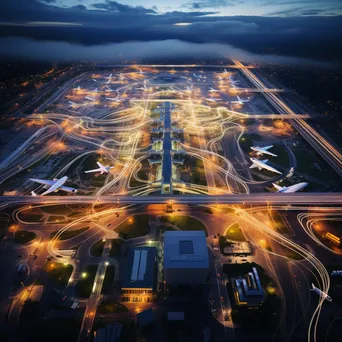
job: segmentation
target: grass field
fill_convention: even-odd
[[[16,231],[14,235],[14,241],[15,243],[24,244],[29,242],[36,238],[36,234],[33,232],[28,231],[24,230],[18,230],[20,231]]]
[[[147,235],[149,232],[149,215],[147,214],[144,214],[140,215],[135,215],[129,218],[125,221],[115,228],[115,231],[119,233],[120,236],[126,239],[128,239]]]
[[[207,237],[208,235],[207,230],[205,225],[200,221],[193,217],[189,216],[177,216],[171,215],[169,216],[161,216],[161,220],[162,222],[166,222],[174,225],[178,227],[182,230],[201,230],[205,231]]]
[[[294,251],[291,250],[286,248],[286,250],[285,255],[289,258],[293,259],[294,260],[300,260],[304,259],[304,257]]]
[[[209,208],[205,208],[205,210],[204,208],[202,212],[209,214],[214,214],[213,210]]]
[[[272,212],[271,214],[275,224],[275,228],[276,228],[278,232],[285,234],[291,235],[291,231],[288,228],[282,216],[279,212]]]
[[[122,245],[124,241],[119,239],[113,239],[112,242],[112,246],[110,252],[110,257],[115,257],[120,255]]]
[[[48,276],[53,282],[56,287],[63,288],[67,286],[68,282],[73,270],[73,266],[72,265],[56,262],[46,262],[43,267],[43,270],[46,272]]]
[[[119,313],[128,312],[128,308],[124,305],[116,302],[112,300],[103,300],[99,306],[98,308],[98,312],[103,314],[104,313]]]
[[[229,239],[236,241],[246,241],[246,239],[238,223],[234,223],[230,226],[227,229],[224,236]]]
[[[103,250],[105,242],[101,240],[99,240],[91,246],[90,253],[93,256],[97,257],[101,257]]]
[[[89,298],[89,297],[91,293],[94,281],[94,280],[97,270],[98,265],[88,265],[82,274],[82,278],[77,282],[75,289],[78,296],[82,298]]]
[[[105,294],[109,292],[110,292],[114,280],[115,272],[115,266],[113,265],[109,265],[106,270],[105,277],[104,279],[101,293]]]

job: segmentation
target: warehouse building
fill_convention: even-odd
[[[167,285],[178,285],[185,284],[194,285],[206,283],[209,270],[209,261],[208,250],[206,242],[206,236],[204,231],[166,231],[164,235],[164,270],[165,280]]]

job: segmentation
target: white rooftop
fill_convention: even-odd
[[[207,248],[205,232],[203,231],[166,231],[164,234],[164,268],[209,268],[208,250]]]

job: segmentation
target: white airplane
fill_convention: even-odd
[[[240,81],[236,80],[233,79],[231,75],[229,78],[230,83],[234,85],[240,83]]]
[[[108,75],[110,76],[104,77],[103,78],[110,80],[112,78],[112,74]]]
[[[225,68],[223,73],[227,75],[228,73],[228,72]]]
[[[250,158],[253,164],[250,167],[250,169],[254,168],[258,168],[259,170],[264,169],[278,174],[282,174],[281,172],[269,165],[267,165],[268,159],[262,160],[257,159],[253,158]]]
[[[46,180],[36,179],[30,178],[31,181],[44,185],[44,188],[48,188],[45,192],[40,195],[39,196],[44,196],[53,192],[57,192],[60,190],[67,192],[75,193],[78,191],[74,188],[64,186],[64,182],[65,183],[69,177],[65,176],[59,179],[54,178],[53,180]],[[38,196],[33,190],[32,193],[31,191],[32,196]]]
[[[261,155],[265,154],[275,157],[277,157],[277,155],[268,151],[269,149],[273,147],[273,145],[269,145],[269,146],[262,147],[256,146],[257,147],[252,146],[251,149],[254,151],[256,151],[258,156]]]
[[[146,84],[146,80],[144,80],[144,86],[139,88],[135,88],[138,90],[142,90],[146,92],[148,89]]]
[[[210,102],[217,102],[221,100],[221,98],[206,98],[204,99]]]
[[[281,193],[293,193],[298,191],[302,189],[308,185],[308,183],[306,182],[302,182],[286,187],[285,186],[283,187],[278,185],[274,183],[272,183],[274,187],[279,191],[276,192]]]
[[[96,82],[97,82],[97,80],[93,78],[93,81]]]
[[[106,99],[111,101],[118,102],[122,102],[122,100],[114,98],[111,98],[107,97]]]
[[[213,88],[209,88],[209,92],[214,93],[219,92],[219,90]]]
[[[92,97],[88,96],[86,96],[85,99],[91,101],[96,101],[96,99]]]
[[[139,68],[139,73],[142,75],[146,73],[144,72],[140,69]]]
[[[291,178],[293,176],[294,172],[294,168],[292,167],[291,167],[289,172],[286,176],[286,178]]]
[[[94,92],[98,92],[98,88],[95,88]]]
[[[100,172],[101,174],[101,175],[105,173],[109,173],[110,169],[114,168],[113,167],[107,166],[102,165],[100,162],[97,162],[97,164],[99,167],[98,169],[88,170],[84,172],[87,173],[93,173]]]
[[[193,75],[195,78],[202,79],[206,79],[206,76],[198,75],[197,76],[194,72]]]
[[[327,302],[332,302],[332,300],[330,296],[322,291],[316,287],[315,287],[313,283],[312,284],[312,289],[309,290],[316,292],[315,293],[325,300],[329,301]]]
[[[108,85],[104,86],[106,87],[108,91],[112,92],[115,90],[111,89]]]
[[[231,103],[236,104],[241,104],[241,105],[250,101],[249,99],[243,99],[238,96],[237,97],[238,100],[236,101],[231,101]]]
[[[77,106],[77,104],[71,101],[68,101],[71,107],[73,108]]]

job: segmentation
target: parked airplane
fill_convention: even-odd
[[[230,83],[234,85],[240,83],[240,81],[236,80],[233,79],[231,75],[229,78]]]
[[[111,74],[107,77],[102,77],[108,80],[111,80],[112,76],[112,74]]]
[[[146,92],[148,89],[146,84],[146,80],[144,80],[144,86],[139,88],[135,88],[138,90],[142,90]]]
[[[98,169],[88,170],[84,172],[87,173],[92,173],[99,172],[102,173],[100,174],[107,173],[114,167],[106,166],[103,165],[99,162],[97,162],[97,164],[99,167]]]
[[[286,178],[291,178],[293,176],[294,172],[294,167],[291,167],[287,175],[286,174]]]
[[[219,92],[219,90],[213,88],[209,88],[209,92],[216,93],[214,92]]]
[[[111,98],[107,97],[106,99],[111,101],[118,102],[122,102],[122,100],[115,98]]]
[[[238,100],[236,101],[231,101],[231,103],[236,104],[241,104],[241,105],[250,101],[249,99],[243,99],[238,96],[237,97]]]
[[[194,72],[193,75],[195,78],[202,79],[206,79],[206,76],[198,75],[197,76]]]
[[[77,104],[71,101],[67,101],[69,102],[71,107],[73,108],[77,106]]]
[[[316,292],[315,293],[325,300],[329,301],[327,302],[332,302],[332,300],[330,296],[319,289],[320,288],[315,287],[313,283],[312,284],[312,289],[309,290]]]
[[[258,156],[261,155],[266,154],[272,156],[277,157],[277,155],[268,151],[269,149],[273,147],[273,145],[268,145],[270,146],[261,147],[257,146],[255,147],[253,146],[250,148],[254,151],[256,151]]]
[[[279,191],[276,192],[281,193],[293,193],[298,191],[302,189],[308,185],[308,183],[306,182],[301,182],[287,187],[283,186],[283,187],[278,185],[274,183],[272,183],[274,187]]]
[[[268,159],[262,160],[257,159],[253,158],[250,158],[253,164],[250,167],[250,169],[254,168],[258,168],[259,170],[264,169],[275,173],[282,174],[281,172],[269,165],[267,165]]]
[[[36,179],[30,178],[31,181],[44,185],[44,188],[48,188],[45,192],[40,195],[39,196],[44,196],[53,192],[57,192],[60,190],[67,192],[75,193],[78,191],[74,188],[64,186],[64,182],[65,183],[69,177],[65,176],[59,179],[54,178],[53,180],[46,180]],[[31,191],[32,196],[38,196],[33,190],[32,193]]]
[[[93,78],[93,81],[96,82],[97,82],[97,80]]]
[[[221,98],[206,98],[204,99],[210,102],[217,102],[221,100]]]
[[[86,96],[85,99],[91,101],[96,101],[96,99],[90,96]]]

